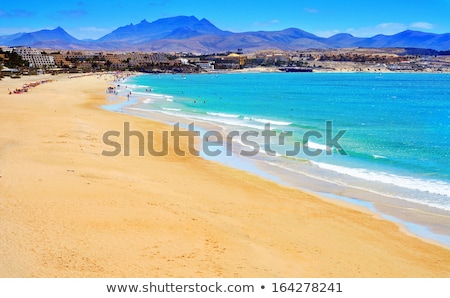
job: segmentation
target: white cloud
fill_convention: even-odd
[[[90,27],[83,27],[78,29],[81,30],[79,31],[94,33],[100,33],[109,32],[115,29],[108,28]]]
[[[111,28],[91,27],[83,27],[79,28],[73,29],[68,29],[67,32],[78,39],[97,39],[104,36],[105,35],[111,33],[115,28]]]
[[[315,8],[305,8],[304,11],[308,13],[319,13],[319,10]]]
[[[45,27],[39,28],[21,27],[13,27],[9,28],[0,28],[0,36],[6,35],[10,35],[18,33],[28,33],[43,30],[48,29],[46,30],[51,30],[56,28],[54,27]]]
[[[262,22],[256,22],[255,21],[254,26],[259,27],[266,27],[276,24],[281,23],[279,22],[281,21],[273,19],[275,20],[264,21]]]
[[[383,23],[370,27],[356,28],[350,28],[344,31],[358,37],[371,37],[380,34],[389,35],[393,35],[409,29],[412,30],[421,30],[428,31],[434,29],[436,25],[426,22],[415,22],[410,24],[398,23]]]
[[[332,30],[318,31],[314,32],[314,33],[316,36],[323,37],[327,38],[337,34],[341,33],[341,31],[336,29]]]
[[[434,29],[435,26],[433,24],[426,22],[417,22],[410,24],[410,28],[420,29],[423,30],[429,30]]]
[[[382,23],[372,27],[366,27],[354,29],[355,28],[350,28],[346,30],[346,32],[352,34],[353,36],[360,37],[371,37],[380,34],[388,35],[392,35],[408,29],[408,26],[404,24],[400,23]]]

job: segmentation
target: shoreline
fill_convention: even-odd
[[[400,207],[396,205],[388,205],[380,201],[371,202],[367,200],[356,198],[339,196],[331,192],[326,192],[318,186],[311,190],[309,182],[305,182],[300,185],[294,184],[267,170],[267,167],[257,166],[257,162],[246,160],[236,156],[230,157],[214,158],[202,156],[203,159],[210,161],[255,175],[264,179],[269,180],[282,186],[292,188],[318,196],[325,200],[331,200],[338,204],[344,203],[346,205],[361,210],[361,206],[368,212],[397,224],[407,233],[424,241],[431,243],[450,249],[450,239],[440,230],[433,231],[438,223],[433,219],[438,219],[439,216],[448,216],[441,214],[446,212],[445,210],[409,202],[400,201],[404,206],[401,212],[395,212],[395,209]],[[124,105],[118,104],[111,108],[105,105],[104,109],[114,112],[127,113],[127,114],[162,123],[166,125],[171,125],[178,121],[186,128],[189,118],[184,122],[166,115],[163,117],[156,112],[149,111],[145,116],[146,111],[140,109],[136,110],[128,107],[139,105],[138,101],[128,103],[123,101]],[[215,124],[205,122],[197,121],[196,124],[201,124],[195,127],[203,131],[208,127],[216,129]],[[423,219],[419,220],[416,216],[421,213],[428,213],[424,210],[432,210],[431,219]],[[315,179],[304,176],[302,180],[311,181]],[[359,193],[367,195],[368,191],[360,190]],[[435,223],[430,226],[433,221]]]
[[[445,74],[449,75],[450,71],[421,71],[399,70],[395,71],[385,70],[374,70],[368,71],[366,70],[360,71],[352,69],[353,70],[348,70],[344,68],[340,69],[330,69],[312,68],[312,73],[318,73],[322,74],[325,73],[346,74],[355,73],[380,74]],[[232,70],[220,70],[206,71],[197,74],[222,74],[245,73],[287,73],[289,72],[282,71],[277,67],[255,67],[253,68],[248,68]],[[150,74],[148,73],[141,73],[144,74]],[[170,73],[173,74],[179,74],[177,73]]]
[[[428,69],[425,71],[401,70],[377,69],[364,69],[360,70],[356,68],[366,65],[354,65],[348,66],[344,62],[328,62],[335,64],[344,63],[345,64],[340,65],[333,69],[331,68],[312,67],[312,73],[340,73],[344,74],[349,73],[358,73],[381,74],[393,74],[397,73],[402,74],[402,73],[413,74],[450,74],[450,71],[440,71],[432,69]],[[287,73],[279,69],[281,67],[249,67],[247,68],[231,70],[215,70],[203,72],[212,74],[219,73],[274,73],[272,72],[281,73]],[[327,62],[321,62],[326,65]]]
[[[223,165],[244,171],[279,184],[308,192],[315,195],[347,203],[354,201],[352,205],[357,206],[364,205],[368,211],[397,224],[410,234],[421,239],[450,249],[450,236],[444,233],[450,224],[449,212],[446,210],[394,197],[390,197],[373,191],[356,187],[350,187],[343,193],[342,187],[329,182],[321,181],[305,173],[294,172],[303,179],[291,179],[289,173],[283,169],[264,164],[263,160],[248,160],[238,156],[233,156],[230,162],[228,157],[215,157],[201,156],[205,159],[216,162]],[[185,118],[181,119],[174,115],[167,115],[161,111],[148,110],[138,108],[142,102],[139,97],[144,96],[139,94],[132,103],[123,102],[124,105],[118,105],[112,109],[116,108],[121,112],[170,125],[179,122],[187,128],[187,124],[195,120],[196,127],[204,131],[208,129],[219,131],[223,130],[218,124],[204,120]],[[157,94],[163,97],[172,95]],[[159,101],[156,97],[152,100]]]
[[[45,84],[26,94],[6,96],[6,87],[19,82],[5,80],[0,83],[1,142],[0,155],[0,209],[3,234],[0,244],[1,257],[0,276],[7,277],[304,277],[450,277],[450,251],[404,234],[395,223],[378,219],[372,214],[351,209],[293,189],[196,157],[179,157],[173,154],[165,157],[143,158],[136,156],[108,158],[100,154],[105,148],[101,138],[105,131],[122,129],[124,121],[130,121],[137,130],[146,131],[150,128],[158,135],[169,127],[151,120],[120,113],[112,113],[101,108],[108,100],[104,92],[109,82],[93,76],[70,80],[63,76],[57,76],[52,84]]]
[[[236,161],[243,162],[239,157],[231,157],[236,160],[235,162],[228,163],[222,160],[204,156],[200,156],[205,160],[214,162],[223,166],[243,171],[251,175],[255,175],[265,180],[268,180],[281,186],[290,188],[304,192],[329,202],[359,211],[366,212],[380,219],[389,221],[397,225],[403,233],[407,234],[420,240],[450,250],[450,237],[440,233],[432,233],[429,227],[413,221],[409,221],[411,217],[402,218],[388,210],[383,210],[376,206],[381,206],[379,202],[371,202],[359,199],[347,197],[342,197],[332,193],[326,193],[304,187],[299,187],[291,184],[287,181],[280,180],[280,178],[260,168],[254,168],[254,162],[250,162],[247,166],[236,166]],[[135,99],[127,102],[123,100],[122,103],[102,106],[102,108],[111,112],[124,113],[168,125],[172,125],[169,120],[172,116],[169,116],[164,120],[157,111],[147,111],[151,114],[158,116],[155,118],[138,112],[147,112],[138,108],[139,111],[129,111],[134,109],[129,107],[139,106],[144,100]],[[274,72],[285,73],[277,68],[265,67],[259,67],[246,69],[230,71],[212,71],[204,74],[249,73],[272,73]],[[425,73],[442,74],[442,72],[427,72],[389,71],[382,71],[382,73]],[[217,128],[216,124],[200,121],[200,129],[205,130],[210,124],[212,128]],[[336,71],[315,72],[318,73],[365,73],[364,72],[336,70]],[[419,207],[435,209],[440,212],[433,213],[434,217],[445,211],[437,208],[423,205]],[[187,128],[187,123],[193,119],[186,118],[184,124],[186,130]],[[139,73],[130,77],[142,75],[148,75],[145,73]],[[411,205],[421,205],[416,202]],[[164,94],[157,95],[168,96]],[[408,205],[412,202],[406,202]],[[122,82],[126,85],[126,81]],[[368,71],[366,73],[373,73]]]

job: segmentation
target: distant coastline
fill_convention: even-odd
[[[186,73],[237,72],[279,72],[289,70],[307,72],[351,72],[386,73],[399,72],[408,73],[412,72],[423,73],[450,73],[450,55],[441,55],[437,56],[420,49],[365,49],[359,48],[332,50],[320,50],[288,51],[270,50],[251,53],[243,53],[241,49],[237,51],[204,55],[197,55],[189,53],[106,52],[88,51],[50,51],[46,49],[29,48],[23,47],[16,48],[2,47],[0,51],[0,78],[8,76],[15,78],[25,75],[42,74],[49,73],[53,74],[68,73],[74,74],[111,71],[134,71],[144,73]]]

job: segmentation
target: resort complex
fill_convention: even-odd
[[[268,70],[276,71],[282,68],[298,68],[324,72],[393,72],[398,71],[421,72],[450,72],[450,56],[448,52],[432,51],[428,50],[395,48],[389,49],[364,49],[360,48],[329,50],[313,50],[291,51],[268,50],[249,53],[244,53],[241,48],[234,52],[206,54],[197,54],[182,52],[165,53],[145,52],[118,52],[75,50],[62,50],[58,51],[25,47],[5,47],[0,47],[0,64],[4,67],[3,74],[12,73],[10,69],[14,69],[21,73],[30,73],[45,72],[50,73],[108,71],[124,70],[148,72],[171,72],[188,73],[218,71],[252,69],[264,67]],[[12,63],[8,63],[8,55],[16,54],[22,59]]]

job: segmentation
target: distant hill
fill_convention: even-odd
[[[45,30],[29,33],[19,33],[11,35],[0,36],[0,44],[8,46],[25,46],[58,49],[124,50],[157,51],[163,52],[182,51],[201,53],[221,52],[241,48],[248,52],[258,50],[268,49],[295,50],[314,48],[318,49],[360,47],[383,48],[403,47],[439,50],[450,50],[450,33],[444,34],[435,34],[408,30],[391,36],[383,35],[378,35],[368,38],[360,38],[347,34],[342,33],[327,38],[323,38],[296,28],[290,28],[279,31],[266,31],[235,33],[219,29],[205,18],[200,20],[193,16],[179,16],[177,17],[165,18],[150,22],[144,20],[135,25],[131,24],[118,28],[110,33],[96,40],[78,40],[59,27],[53,30]]]
[[[83,43],[83,42],[75,38],[70,35],[60,27],[53,30],[43,30],[35,32],[21,34],[17,37],[9,41],[9,45],[15,46],[24,45],[28,45],[32,46],[40,44],[49,44],[62,45],[79,44]]]
[[[331,46],[333,46],[337,48],[348,47],[352,47],[356,45],[358,43],[364,40],[364,38],[359,38],[355,37],[350,34],[346,33],[342,33],[334,35],[328,38],[326,42]]]
[[[145,20],[136,25],[131,24],[117,29],[101,38],[98,40],[99,42],[118,41],[125,41],[134,44],[138,44],[145,43],[150,41],[166,39],[184,39],[202,35],[211,35],[224,36],[233,33],[222,31],[216,27],[206,19],[199,20],[193,16],[189,17],[185,16],[179,16],[177,17],[160,19],[150,23]]]
[[[373,47],[377,48],[390,47],[405,47],[426,48],[438,50],[445,50],[449,49],[450,43],[450,34],[442,34],[424,33],[424,32],[408,30],[391,36],[381,35],[377,35],[371,38],[365,39],[360,41],[356,43],[357,46],[364,47]]]
[[[16,34],[0,36],[0,45],[10,45],[12,40],[20,38],[23,35],[27,33],[16,33]]]

